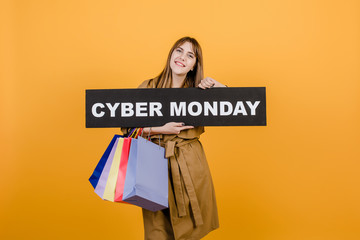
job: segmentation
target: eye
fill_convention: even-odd
[[[178,52],[182,52],[182,50],[178,48],[178,49],[175,50]]]
[[[188,57],[192,59],[194,58],[194,55],[190,54],[188,54]]]

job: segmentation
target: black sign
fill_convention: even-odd
[[[266,106],[265,87],[244,87],[240,88],[213,88],[204,90],[197,88],[172,88],[150,89],[120,89],[86,90],[86,127],[92,128],[113,127],[138,127],[161,126],[168,122],[183,122],[187,125],[198,126],[266,126]]]

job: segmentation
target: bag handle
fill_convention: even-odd
[[[150,141],[151,127],[149,129],[148,137],[147,135],[148,141]],[[141,137],[143,137],[143,130],[141,133]]]
[[[151,137],[150,133],[151,135],[151,130],[152,126],[151,128],[150,126],[149,131],[147,139],[148,137],[148,141],[150,141],[150,135]],[[158,136],[159,142],[159,147],[160,145],[160,133]],[[143,130],[141,133],[141,137],[143,137]]]
[[[142,128],[134,128],[134,129],[129,136],[131,138],[137,138],[138,137],[141,132],[142,134]]]
[[[126,136],[131,137],[134,132],[136,129],[137,128],[131,128],[130,131],[130,133]]]

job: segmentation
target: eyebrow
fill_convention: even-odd
[[[180,47],[176,47],[179,48],[184,51],[184,49],[183,48],[179,46]],[[194,53],[190,51],[189,53],[194,54],[192,55],[196,55]]]

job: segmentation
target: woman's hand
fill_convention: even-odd
[[[178,134],[182,131],[187,129],[191,129],[195,127],[191,126],[185,126],[185,124],[181,122],[170,122],[160,127],[152,127],[151,130],[150,134],[152,135],[157,134]],[[148,134],[150,130],[150,128],[143,128],[144,134]]]
[[[226,87],[226,86],[213,79],[209,77],[205,77],[207,78],[201,80],[200,85],[199,83],[198,87],[204,89],[215,87]]]

